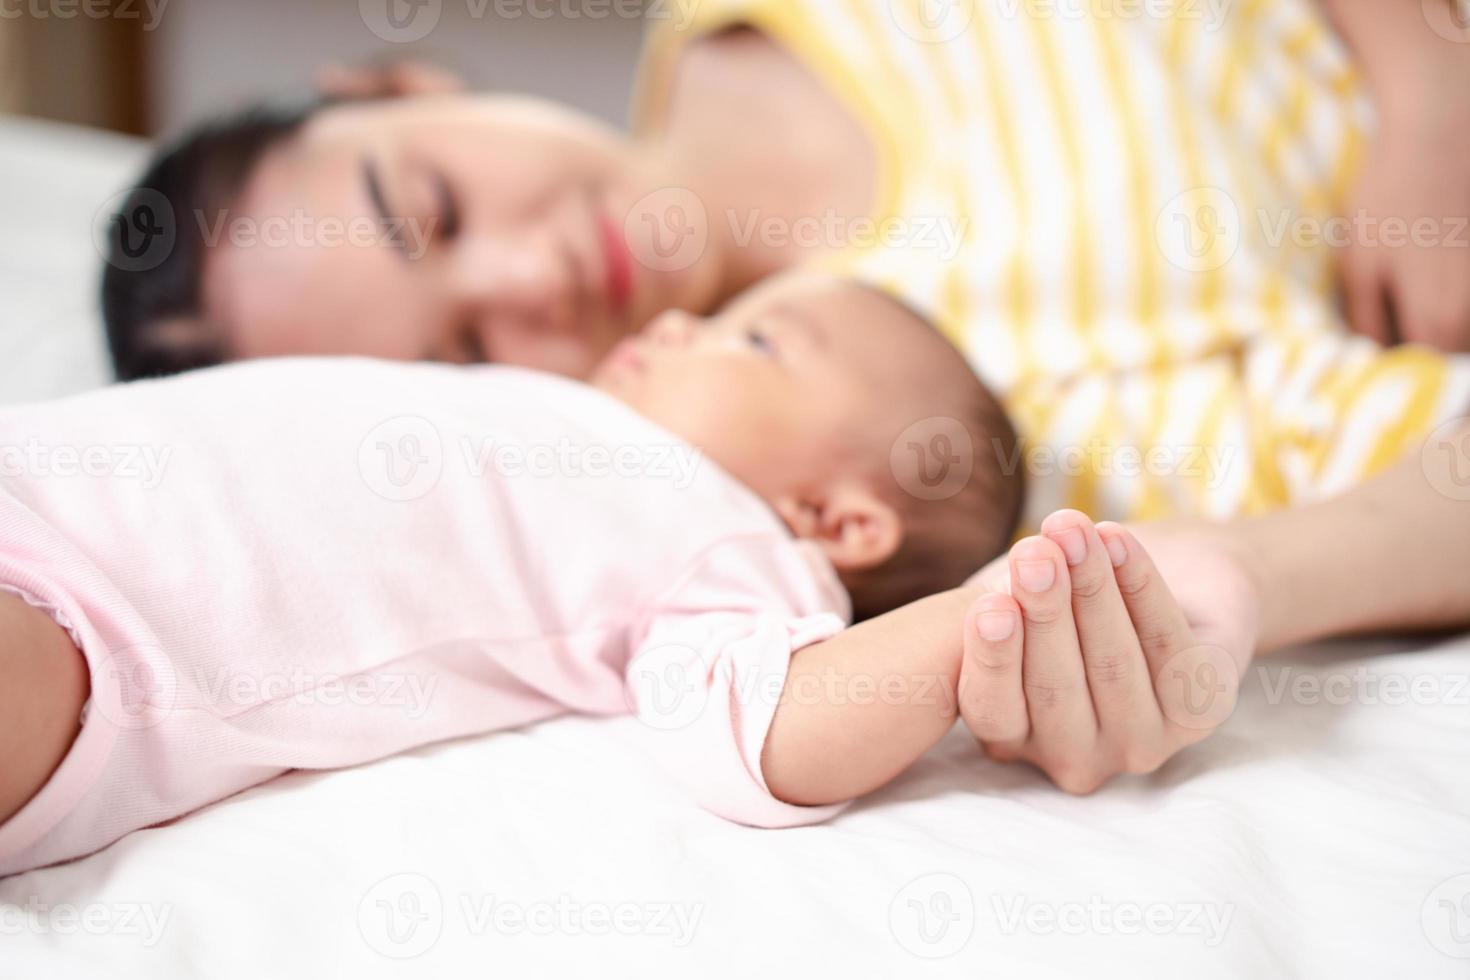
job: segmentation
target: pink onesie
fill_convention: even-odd
[[[847,595],[819,551],[793,539],[763,502],[695,449],[593,388],[528,370],[303,359],[246,364],[0,411],[0,587],[46,610],[69,631],[90,664],[91,694],[79,740],[44,789],[0,830],[0,876],[91,853],[133,830],[164,822],[291,770],[350,766],[438,740],[508,728],[569,712],[638,714],[658,733],[652,740],[701,804],[729,819],[758,826],[785,826],[824,820],[837,808],[788,806],[767,791],[758,762],[793,650],[839,633],[849,618]]]

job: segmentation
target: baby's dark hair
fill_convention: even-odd
[[[296,134],[307,121],[330,102],[319,99],[291,104],[256,106],[194,128],[157,153],[108,223],[108,254],[101,287],[102,312],[116,377],[123,381],[167,375],[222,363],[228,353],[204,317],[202,289],[207,254],[206,231],[214,217],[232,208],[263,154]]]
[[[891,298],[916,328],[912,342],[930,347],[913,376],[898,380],[900,402],[881,409],[887,420],[875,422],[884,437],[876,441],[892,449],[870,474],[881,496],[903,519],[903,540],[894,554],[878,567],[843,575],[858,620],[876,616],[916,600],[955,587],[1010,546],[1021,520],[1025,487],[1016,449],[1018,436],[1003,407],[955,347],[928,322]]]

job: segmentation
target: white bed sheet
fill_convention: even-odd
[[[1470,637],[1335,645],[1296,653],[1253,668],[1228,727],[1151,777],[1120,780],[1087,800],[1064,797],[1031,771],[983,762],[960,731],[897,782],[824,827],[765,832],[733,826],[693,808],[649,762],[646,732],[635,721],[568,718],[519,731],[445,744],[349,771],[289,776],[73,864],[0,881],[0,978],[74,978],[573,976],[1126,977],[1468,977],[1470,969]],[[95,313],[94,213],[140,161],[134,142],[0,119],[0,402],[83,389],[105,378]]]

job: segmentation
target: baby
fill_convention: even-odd
[[[811,823],[902,771],[950,726],[962,603],[951,590],[1010,541],[1021,503],[1020,475],[1004,470],[1015,437],[1002,411],[949,343],[891,298],[850,283],[804,273],[769,280],[708,320],[671,312],[609,354],[590,386],[527,370],[299,359],[239,365],[0,412],[0,728],[0,876],[79,856],[291,770],[351,766],[434,741],[517,726],[565,713],[638,714],[669,769],[713,812],[755,826]]]

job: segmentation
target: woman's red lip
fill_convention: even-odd
[[[611,306],[617,314],[625,311],[631,298],[633,286],[633,256],[619,229],[606,214],[598,213],[598,222],[607,261],[607,288]]]

